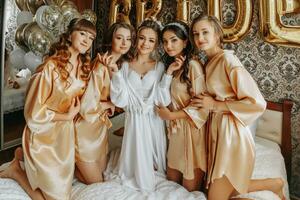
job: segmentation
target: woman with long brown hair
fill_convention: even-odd
[[[76,120],[75,124],[76,130],[76,166],[78,170],[76,170],[76,176],[84,183],[89,184],[103,181],[103,173],[106,167],[108,150],[108,130],[111,126],[111,123],[108,117],[114,113],[114,106],[110,100],[110,77],[111,71],[120,68],[121,63],[129,59],[130,57],[130,50],[134,44],[135,34],[135,30],[131,25],[121,22],[117,22],[110,27],[104,39],[100,52],[106,54],[102,55],[98,54],[92,65],[93,68],[87,88],[81,100],[80,116]]]
[[[21,169],[19,162],[22,158],[22,154],[21,149],[17,149],[14,159],[9,167],[0,174],[0,178],[11,178],[18,182],[32,199],[70,199],[71,188],[72,184],[75,162],[75,145],[74,122],[73,120],[80,110],[80,99],[85,90],[91,70],[90,59],[90,49],[96,34],[95,26],[90,22],[84,19],[73,19],[69,24],[67,32],[62,34],[58,42],[52,45],[46,59],[43,64],[39,66],[36,72],[32,77],[29,84],[25,102],[24,113],[26,124],[23,135],[23,142],[22,140],[25,167],[25,171]]]
[[[168,23],[162,31],[162,37],[165,53],[163,57],[166,66],[168,66],[167,71],[173,75],[171,86],[171,102],[169,109],[165,107],[158,107],[157,111],[161,118],[165,120],[169,120],[168,135],[169,142],[167,154],[167,179],[179,183],[189,191],[199,190],[203,180],[204,174],[206,170],[205,139],[205,124],[208,114],[206,110],[195,107],[189,106],[190,100],[193,96],[200,94],[206,90],[205,81],[202,67],[198,61],[190,57],[191,45],[189,39],[188,26],[181,21]]]
[[[145,20],[139,27],[137,33],[137,38],[135,50],[135,56],[128,62],[123,62],[120,69],[115,69],[112,77],[111,88],[111,100],[117,106],[125,110],[125,127],[119,163],[119,174],[124,184],[135,189],[145,191],[151,191],[155,190],[155,172],[164,173],[166,166],[165,161],[166,146],[165,129],[164,122],[155,114],[155,105],[160,105],[167,106],[170,102],[169,88],[172,76],[163,73],[165,72],[164,65],[160,62],[156,56],[156,51],[159,46],[160,30],[160,26],[154,20]]]

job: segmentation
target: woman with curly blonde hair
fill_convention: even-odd
[[[96,35],[96,30],[94,25],[90,22],[84,19],[73,19],[70,23],[67,32],[61,35],[59,41],[51,46],[49,53],[43,64],[39,66],[36,72],[32,77],[28,87],[24,110],[24,114],[26,121],[26,125],[23,134],[23,145],[25,170],[21,169],[19,162],[22,158],[22,151],[20,148],[16,150],[14,159],[9,167],[0,174],[0,178],[11,178],[18,182],[32,199],[70,199],[71,187],[73,178],[75,162],[75,145],[74,122],[73,120],[80,110],[80,99],[87,86],[87,81],[92,68],[90,64],[90,59],[89,52],[93,41]]]

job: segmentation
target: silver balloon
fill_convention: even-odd
[[[82,12],[82,17],[87,20],[91,22],[95,25],[96,25],[97,20],[97,16],[95,12],[93,10],[87,9]]]
[[[60,6],[63,2],[65,0],[43,0],[46,5],[55,5]]]
[[[36,21],[41,28],[48,31],[51,35],[55,38],[59,37],[59,32],[60,28],[63,18],[63,16],[59,7],[53,4],[54,5],[47,6],[45,5],[40,7],[37,11],[35,17],[36,17]]]
[[[71,6],[67,6],[62,8],[63,18],[62,24],[60,28],[60,33],[64,33],[66,31],[71,20],[75,18],[81,18],[81,16],[77,9]]]
[[[41,56],[47,53],[48,52],[52,42],[50,35],[46,32],[45,32],[40,28],[36,22],[32,22],[25,27],[24,34],[24,38],[26,43],[30,50],[36,54],[37,55]]]
[[[74,9],[78,10],[78,8],[74,2],[72,1],[67,0],[63,0],[60,4],[60,6],[62,10],[70,8],[74,8]]]
[[[12,67],[16,68],[17,69],[21,69],[24,65],[24,56],[26,52],[23,50],[19,48],[14,49],[11,53],[10,51],[9,60],[9,61]]]
[[[31,12],[27,11],[22,11],[18,13],[17,18],[17,26],[19,26],[25,23],[29,23],[33,21],[33,16]]]
[[[26,0],[15,0],[15,2],[18,8],[22,11],[28,11],[29,10],[27,6]]]
[[[36,13],[37,9],[41,6],[45,4],[43,0],[27,0],[27,6],[31,13],[34,14]]]
[[[42,63],[42,59],[41,56],[37,55],[30,51],[26,53],[24,57],[24,63],[26,67],[30,69],[31,72],[34,72],[36,70],[37,66],[38,66]]]
[[[15,35],[15,43],[22,49],[27,52],[28,50],[29,52],[29,49],[26,44],[25,42],[24,35],[24,30],[27,25],[26,23],[21,25],[17,28]]]

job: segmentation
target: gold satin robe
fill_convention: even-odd
[[[24,107],[24,113],[26,124],[23,134],[23,144],[25,167],[26,173],[32,189],[40,188],[43,192],[55,199],[70,199],[72,181],[73,179],[75,156],[74,125],[73,120],[67,121],[51,121],[56,113],[67,113],[71,104],[72,99],[83,94],[86,86],[86,82],[78,78],[73,77],[69,77],[67,81],[61,80],[54,61],[49,58],[43,65],[43,70],[33,75],[29,84]]]
[[[209,117],[208,146],[208,165],[207,184],[211,183],[216,179],[226,176],[235,189],[240,193],[245,193],[247,192],[255,161],[255,145],[250,132],[246,127],[258,118],[264,111],[266,107],[266,103],[255,82],[251,76],[243,66],[239,59],[235,56],[233,51],[226,50],[218,54],[209,61],[205,68],[206,74],[206,82],[207,90],[216,100],[225,102],[230,112],[212,112]]]
[[[108,117],[107,111],[102,108],[101,102],[108,101],[110,100],[110,79],[108,69],[104,66],[98,62],[96,62],[95,67],[91,75],[86,91],[82,97],[81,102],[80,117],[76,120],[75,124],[76,136],[76,161],[85,162],[106,162],[106,158],[108,153],[108,129],[112,125]]]
[[[194,107],[188,106],[192,97],[188,91],[187,84],[180,81],[181,72],[174,76],[171,85],[171,94],[172,102],[170,107],[172,112],[173,111],[183,110],[189,117],[189,119],[181,119],[173,120],[169,122],[168,132],[169,144],[167,155],[168,167],[175,169],[181,172],[184,178],[189,180],[194,179],[194,169],[200,168],[204,173],[206,170],[206,161],[205,138],[205,125],[208,115],[208,111]],[[191,82],[191,94],[197,95],[205,91],[205,81],[202,67],[196,60],[191,60],[189,63],[189,71],[188,76]]]

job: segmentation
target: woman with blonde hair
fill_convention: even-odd
[[[255,180],[251,180],[255,159],[255,152],[254,141],[247,126],[256,120],[264,111],[266,107],[266,103],[255,82],[234,53],[233,51],[222,49],[223,33],[222,27],[219,21],[213,16],[204,16],[195,17],[191,25],[190,38],[195,48],[204,52],[208,61],[204,61],[205,81],[208,92],[198,95],[192,99],[191,105],[211,111],[207,123],[206,139],[207,150],[207,174],[208,200],[227,200],[238,194],[262,190],[270,190],[277,194],[281,199],[285,199],[282,192],[283,182],[280,178],[271,178]]]

